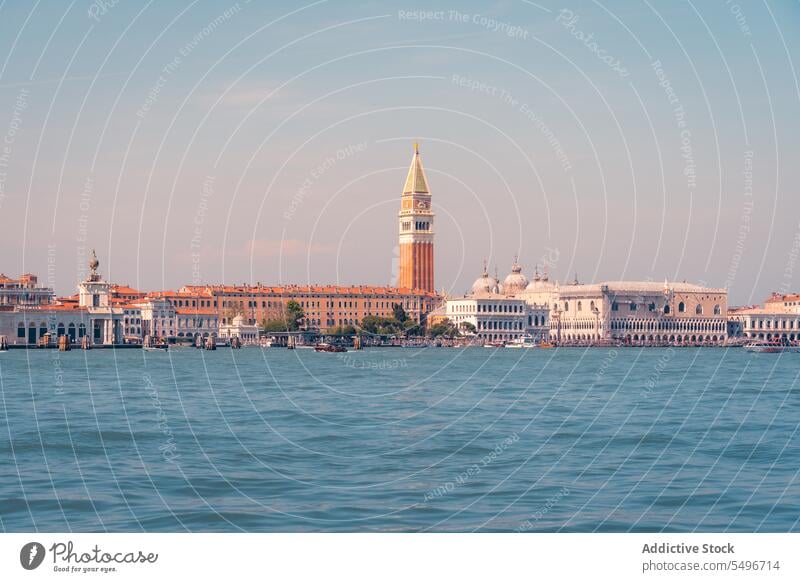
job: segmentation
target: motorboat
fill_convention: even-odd
[[[745,351],[753,353],[781,353],[795,351],[798,349],[797,348],[788,344],[771,341],[756,341],[745,344],[743,348]]]
[[[169,349],[169,344],[165,341],[154,338],[150,335],[146,335],[143,340],[142,348],[146,351],[165,351]]]
[[[347,352],[347,349],[343,346],[332,344],[322,342],[314,346],[315,351],[320,352],[325,352],[338,353]]]
[[[169,345],[165,343],[161,344],[157,344],[148,346],[143,346],[143,350],[150,352],[160,352],[169,350]]]
[[[537,347],[536,341],[532,335],[525,334],[513,340],[505,345],[506,348],[532,348]]]

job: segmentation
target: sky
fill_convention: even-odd
[[[772,292],[800,291],[800,199],[799,195],[800,105],[800,2],[660,1],[355,2],[27,1],[0,2],[0,271],[12,276],[31,271],[61,294],[70,294],[85,275],[88,249],[96,249],[105,279],[152,291],[205,283],[392,284],[397,278],[397,210],[414,142],[418,140],[436,211],[436,288],[462,294],[480,274],[484,260],[504,278],[516,256],[529,278],[537,265],[559,281],[684,280],[729,289],[730,304],[757,304]]]

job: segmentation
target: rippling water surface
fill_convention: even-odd
[[[0,481],[0,527],[6,531],[474,531],[788,531],[800,529],[799,354],[761,355],[721,349],[518,350],[389,348],[323,355],[310,350],[258,349],[149,353],[137,350],[53,351],[11,351],[0,355],[0,449],[3,469]]]

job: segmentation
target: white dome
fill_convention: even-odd
[[[503,293],[511,295],[524,291],[529,283],[527,278],[522,272],[522,267],[515,262],[512,267],[512,271],[505,279],[503,283]]]
[[[529,283],[525,289],[527,291],[545,291],[554,289],[555,285],[551,282],[550,283],[546,270],[544,276],[539,276],[538,267],[535,271],[534,279]]]
[[[472,286],[472,294],[489,293],[499,293],[500,291],[498,280],[489,276],[485,268],[481,278],[476,279]]]

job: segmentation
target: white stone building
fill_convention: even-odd
[[[205,308],[179,307],[175,309],[177,337],[181,338],[186,337],[194,338],[198,336],[205,337],[216,337],[219,331],[218,314],[215,309]]]
[[[243,344],[257,344],[259,340],[259,329],[257,325],[249,324],[245,323],[244,318],[240,315],[236,315],[230,324],[224,324],[219,326],[219,338],[231,340],[230,339],[237,337],[241,340]]]
[[[177,332],[177,325],[175,309],[171,302],[164,298],[155,296],[149,296],[135,304],[141,309],[142,333],[143,336],[151,335],[151,337],[166,338],[175,337]]]
[[[110,285],[103,280],[97,272],[99,262],[93,252],[89,263],[90,273],[86,280],[79,283],[77,297],[54,299],[52,288],[38,287],[36,276],[25,275],[15,282],[5,277],[0,286],[0,335],[5,335],[9,344],[36,345],[44,336],[49,335],[50,341],[56,343],[58,336],[67,335],[74,344],[79,342],[88,335],[93,345],[114,345],[122,342],[123,330],[122,324],[123,309],[113,305],[110,299]]]
[[[774,294],[761,306],[744,307],[728,310],[728,326],[731,336],[757,340],[786,340],[792,342],[800,340],[800,294],[794,294],[784,295],[780,294]]]
[[[683,282],[646,282],[620,281],[591,284],[562,285],[558,287],[557,298],[550,311],[550,338],[560,343],[572,343],[621,342],[642,345],[720,345],[727,339],[727,289],[710,288]]]
[[[521,272],[521,268],[515,264],[510,275],[505,280],[502,286],[495,277],[489,277],[485,266],[482,276],[474,282],[470,293],[461,297],[449,297],[445,299],[444,315],[461,330],[472,328],[480,340],[509,342],[530,334],[536,341],[547,340],[547,310],[540,306],[529,305],[523,298],[513,295],[527,288],[528,282]]]

